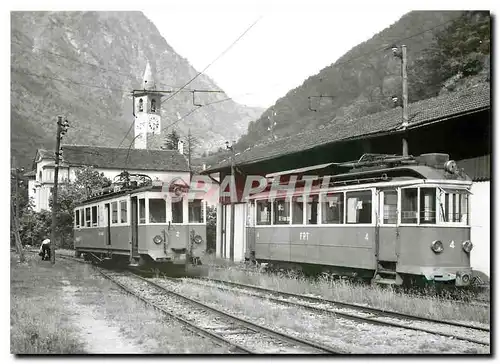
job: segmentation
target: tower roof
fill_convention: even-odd
[[[143,83],[142,85],[144,90],[154,90],[155,88],[155,83],[150,65],[148,60],[143,78]]]

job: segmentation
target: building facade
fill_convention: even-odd
[[[85,166],[91,166],[108,178],[112,180],[125,170],[132,174],[146,174],[153,180],[158,179],[165,183],[181,178],[186,184],[190,184],[190,174],[186,157],[177,150],[156,150],[98,147],[79,145],[62,145],[63,159],[59,169],[58,181],[63,184],[75,180],[77,170]],[[43,149],[38,149],[33,164],[33,170],[25,175],[28,179],[28,196],[33,202],[35,211],[50,210],[49,203],[54,183],[54,153]]]

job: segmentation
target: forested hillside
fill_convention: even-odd
[[[365,42],[356,46],[331,65],[305,80],[302,85],[290,91],[262,114],[261,118],[249,124],[247,133],[241,137],[236,146],[236,150],[240,152],[257,144],[270,142],[274,139],[292,135],[326,125],[334,120],[354,119],[394,107],[392,96],[401,96],[401,60],[393,55],[391,46],[407,45],[408,66],[409,103],[435,96],[442,92],[452,92],[456,89],[480,82],[489,82],[490,66],[490,16],[488,12],[415,11],[407,14],[398,21]],[[207,165],[213,165],[227,155],[226,151],[206,159]]]

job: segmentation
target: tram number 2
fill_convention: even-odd
[[[453,240],[452,240],[450,244],[450,247],[453,248],[455,247],[455,244]]]
[[[300,232],[299,235],[299,240],[309,240],[309,234],[311,233],[307,232]]]

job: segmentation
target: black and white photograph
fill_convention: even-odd
[[[105,355],[187,357],[266,355],[302,358],[371,356],[452,356],[475,358],[492,356],[493,245],[492,124],[492,59],[495,11],[487,0],[469,3],[297,0],[178,0],[102,3],[84,2],[13,3],[4,13],[6,63],[10,65],[10,132],[5,134],[10,176],[9,204],[10,258],[4,275],[10,289],[8,334],[11,358]]]

